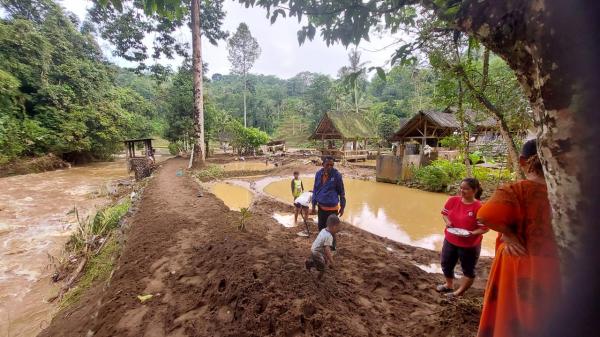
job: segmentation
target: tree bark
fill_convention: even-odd
[[[247,92],[247,76],[245,71],[244,74],[244,84],[243,99],[244,117],[244,127],[247,127],[247,100],[246,96]]]
[[[487,48],[484,49],[483,59],[482,78],[480,88],[481,88],[481,92],[485,92],[487,86],[489,75],[489,68],[490,50]]]
[[[203,89],[202,76],[203,78],[201,47],[201,33],[200,10],[200,0],[191,0],[191,19],[192,37],[193,59],[193,74],[194,108],[194,150],[192,166],[197,167],[204,165],[205,161],[204,123],[203,98]]]
[[[358,115],[359,112],[358,101],[358,91],[357,84],[358,78],[357,78],[354,84],[354,95],[355,111]]]
[[[589,303],[593,282],[583,263],[586,259],[596,265],[600,262],[600,254],[598,250],[599,230],[595,225],[599,215],[597,203],[600,198],[600,172],[598,165],[600,137],[600,119],[596,116],[597,106],[594,101],[600,96],[598,81],[593,70],[597,68],[598,35],[593,23],[597,22],[598,2],[576,1],[484,1],[470,0],[462,4],[456,24],[457,28],[475,37],[485,46],[504,59],[515,72],[533,109],[537,133],[539,153],[543,164],[553,216],[553,227],[563,260],[563,274],[568,275],[567,282],[578,278],[580,301]],[[573,273],[575,268],[583,272],[578,276]],[[580,306],[576,312],[586,312]],[[571,328],[578,324],[568,324]],[[576,321],[583,318],[575,316]]]
[[[465,165],[466,171],[466,175],[469,179],[473,177],[471,164],[469,156],[469,144],[470,138],[468,133],[465,127],[465,120],[463,103],[464,95],[464,91],[462,87],[462,80],[458,78],[458,87],[459,91],[458,96],[458,105],[457,114],[459,119],[460,125],[460,132],[462,144],[462,151],[463,161]]]

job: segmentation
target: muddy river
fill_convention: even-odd
[[[124,160],[106,163],[98,163],[70,169],[10,177],[0,178],[0,336],[36,336],[39,331],[48,324],[56,305],[45,302],[46,299],[56,295],[58,288],[50,282],[52,258],[60,256],[65,242],[75,225],[75,217],[66,214],[76,206],[81,214],[88,214],[96,208],[105,205],[109,200],[106,196],[107,183],[113,180],[128,177]]]
[[[426,192],[397,185],[352,179],[345,179],[347,202],[345,213],[342,219],[360,228],[383,237],[400,242],[429,249],[440,250],[443,242],[443,231],[444,225],[440,212],[448,196],[443,194]],[[291,203],[292,199],[289,180],[285,179],[268,183],[263,189],[265,193],[283,201]],[[495,233],[489,232],[484,237],[482,249],[482,255],[493,256],[495,237]],[[314,182],[313,178],[303,178],[305,188],[311,189]],[[289,216],[279,220],[283,223],[289,220]],[[283,214],[275,214],[276,217],[281,218]]]

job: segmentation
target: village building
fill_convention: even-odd
[[[284,140],[273,140],[265,144],[263,152],[268,153],[274,153],[281,152],[285,153],[286,151],[286,141]]]
[[[332,156],[336,161],[344,160],[349,161],[366,160],[369,153],[367,149],[368,140],[377,140],[377,126],[362,115],[351,112],[330,111],[324,114],[313,133],[309,139],[314,140],[321,141],[321,145],[317,150],[324,156]]]
[[[379,156],[377,163],[377,181],[383,181],[394,182],[407,179],[411,176],[414,169],[428,164],[437,159],[455,159],[459,154],[458,150],[442,146],[442,139],[454,135],[458,135],[461,129],[461,123],[456,114],[455,109],[449,108],[443,111],[420,111],[411,118],[403,120],[398,130],[388,141],[395,144],[394,156]],[[464,113],[465,117],[464,128],[469,134],[470,150],[485,149],[486,153],[506,153],[506,148],[497,128],[497,121],[483,113],[468,109]]]
[[[152,138],[143,138],[139,139],[132,139],[124,140],[127,167],[128,171],[134,171],[136,180],[139,180],[144,178],[150,176],[153,167],[155,162],[155,150],[152,145]],[[136,147],[141,149],[136,153]]]

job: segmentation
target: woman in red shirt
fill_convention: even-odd
[[[477,212],[481,206],[480,198],[482,193],[482,189],[478,180],[473,178],[465,178],[460,185],[460,195],[451,197],[447,201],[441,213],[446,226],[445,237],[441,254],[441,265],[446,280],[445,284],[437,285],[436,291],[450,294],[447,296],[460,296],[473,285],[475,277],[475,268],[480,255],[482,235],[489,230],[477,221]],[[459,288],[454,292],[454,269],[459,259],[464,277]]]

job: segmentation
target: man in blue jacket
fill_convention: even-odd
[[[343,215],[346,203],[344,186],[341,173],[334,168],[334,159],[331,157],[325,157],[323,160],[323,168],[318,171],[315,176],[315,180],[313,189],[312,208],[313,215],[318,205],[318,227],[319,231],[327,227],[327,219],[332,213],[340,217]]]

